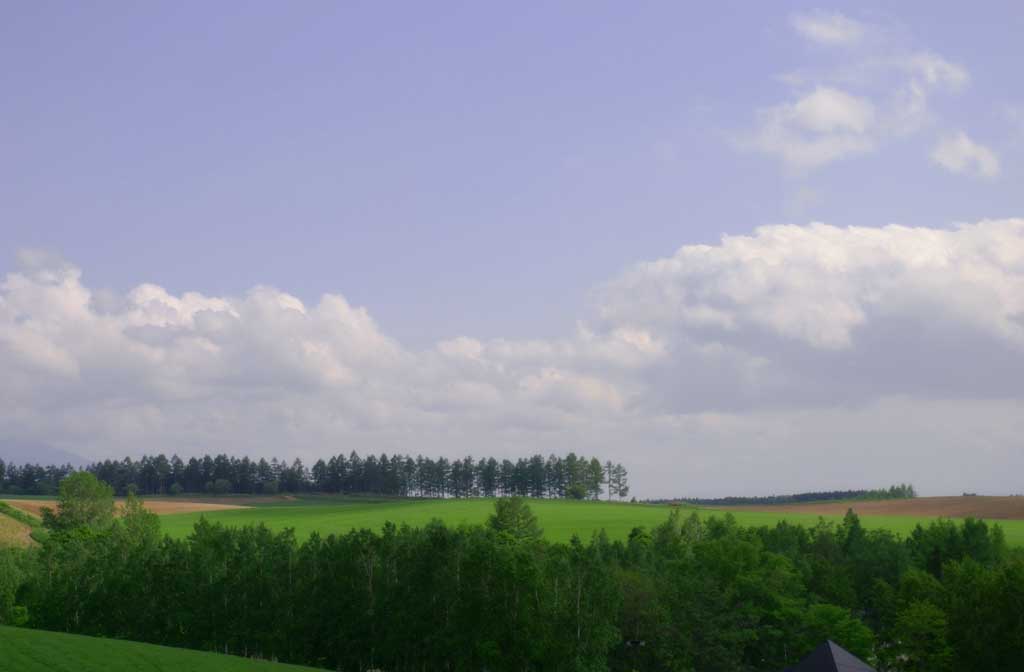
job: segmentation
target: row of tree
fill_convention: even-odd
[[[175,455],[168,459],[164,454],[137,459],[107,460],[89,465],[86,470],[113,486],[118,495],[133,491],[141,495],[209,492],[216,494],[263,494],[311,492],[436,497],[516,496],[557,498],[594,499],[602,496],[624,498],[629,495],[628,472],[622,465],[569,454],[564,457],[535,455],[515,461],[466,457],[453,460],[399,454],[361,457],[355,452],[319,460],[309,470],[299,458],[292,461],[240,458],[218,455],[184,460]],[[0,459],[0,491],[25,494],[54,494],[60,480],[75,470],[70,466],[6,465]]]
[[[863,500],[909,499],[918,497],[912,484],[897,484],[887,488],[807,492],[794,494],[762,496],[732,496],[717,498],[683,498],[676,500],[649,500],[653,503],[658,502],[679,501],[689,503],[710,506],[737,505],[761,505],[788,504],[805,502]]]
[[[676,510],[655,529],[635,528],[626,540],[611,541],[603,534],[566,544],[547,542],[523,499],[499,500],[488,525],[450,528],[437,521],[421,529],[388,525],[379,533],[365,530],[298,541],[292,531],[272,532],[264,527],[227,528],[201,520],[188,539],[161,538],[158,519],[131,501],[124,516],[114,519],[109,489],[83,472],[62,488],[62,507],[46,521],[52,532],[38,550],[0,552],[0,622],[209,650],[352,671],[575,670],[714,672],[778,672],[830,638],[884,671],[970,672],[1017,668],[1024,657],[1024,553],[1008,550],[1000,529],[975,520],[934,522],[904,538],[886,531],[865,530],[852,512],[840,525],[823,521],[810,529],[782,522],[773,527],[741,528],[730,518],[685,518]],[[64,505],[64,500],[84,498],[95,503]]]

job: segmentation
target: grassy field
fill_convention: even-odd
[[[31,545],[30,535],[31,531],[30,527],[0,512],[0,547],[7,546],[14,546],[23,547]]]
[[[249,660],[245,658],[124,641],[0,626],[0,672],[135,672],[142,670],[155,672],[311,672],[313,668]]]
[[[314,497],[235,510],[167,515],[161,517],[162,529],[174,537],[187,536],[200,516],[232,526],[263,522],[273,529],[294,528],[300,540],[315,530],[321,534],[342,533],[354,528],[380,529],[387,521],[420,526],[437,517],[452,526],[462,523],[483,523],[493,509],[493,500],[483,499],[457,500],[390,500],[364,501]],[[550,500],[531,500],[530,504],[548,538],[557,541],[567,541],[575,533],[586,539],[603,527],[611,539],[625,539],[632,528],[638,526],[654,527],[667,519],[669,506],[639,504]],[[731,511],[740,524],[746,526],[773,525],[784,519],[797,524],[814,525],[820,518],[815,513]],[[907,536],[917,523],[927,524],[932,518],[908,516],[862,516],[862,524],[869,529],[888,529]],[[1024,546],[1024,520],[1005,520],[999,522],[1012,546]],[[683,512],[697,511],[701,516],[724,515],[721,510],[685,508]],[[842,515],[826,515],[822,519],[840,521]]]

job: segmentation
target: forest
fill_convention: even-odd
[[[486,525],[448,527],[438,521],[417,529],[389,524],[380,532],[365,530],[298,540],[292,531],[272,532],[261,526],[231,528],[200,521],[186,540],[161,536],[158,519],[130,496],[124,515],[115,518],[111,487],[80,471],[61,482],[58,509],[44,517],[50,533],[37,549],[0,551],[0,623],[113,637],[345,670],[446,671],[477,670],[752,671],[779,672],[828,637],[884,671],[970,672],[1009,669],[1024,656],[1024,554],[1007,548],[1000,528],[981,521],[936,521],[904,538],[889,532],[865,530],[851,511],[840,524],[823,522],[808,528],[782,522],[772,527],[742,528],[729,516],[703,519],[674,510],[654,529],[635,528],[626,541],[610,541],[602,534],[565,543],[546,542],[524,498],[499,499]]]
[[[88,465],[85,469],[113,487],[118,496],[132,491],[139,495],[197,493],[220,494],[269,494],[309,492],[431,497],[511,496],[549,498],[596,499],[603,493],[620,499],[629,496],[628,472],[622,465],[569,453],[565,457],[535,455],[514,461],[467,457],[453,460],[399,454],[361,457],[354,451],[347,456],[341,454],[317,461],[309,470],[299,458],[292,461],[240,458],[224,455],[193,457],[186,462],[177,456],[144,456],[139,459],[107,460]],[[52,496],[63,478],[77,470],[72,465],[13,465],[0,460],[0,493]]]

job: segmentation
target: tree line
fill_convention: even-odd
[[[164,454],[90,463],[85,469],[113,487],[120,496],[132,491],[140,495],[174,495],[185,493],[233,494],[322,493],[370,494],[394,496],[440,497],[515,496],[543,498],[597,499],[603,495],[622,499],[629,495],[628,471],[620,464],[579,456],[572,452],[563,457],[535,455],[515,461],[467,457],[453,460],[396,454],[361,457],[355,452],[319,460],[308,469],[298,457],[292,461],[228,457],[224,454],[183,459],[175,455],[168,459]],[[0,462],[0,493],[53,495],[62,479],[76,470],[71,465],[46,467],[28,464],[21,466]]]
[[[652,529],[636,527],[625,540],[609,540],[603,533],[565,543],[548,542],[524,499],[501,499],[487,524],[451,528],[437,521],[419,529],[389,524],[380,531],[360,530],[299,540],[291,530],[272,532],[262,525],[230,528],[200,520],[187,540],[160,536],[159,520],[130,497],[124,516],[114,518],[110,487],[81,472],[62,483],[61,506],[46,519],[51,532],[38,549],[0,551],[0,621],[53,630],[122,638],[360,672],[372,669],[417,672],[572,670],[715,672],[778,672],[828,637],[885,672],[976,672],[1016,668],[1024,655],[1024,553],[1007,548],[1001,529],[976,520],[933,522],[904,538],[892,532],[864,529],[851,511],[841,523],[744,528],[730,516],[702,518],[673,509],[664,523]]]
[[[741,505],[765,505],[844,500],[860,501],[860,500],[910,499],[918,497],[912,484],[897,484],[887,488],[809,492],[784,495],[758,496],[732,496],[717,498],[692,498],[686,497],[675,500],[645,500],[654,503],[664,503],[675,501],[708,506]]]

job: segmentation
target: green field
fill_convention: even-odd
[[[436,518],[450,525],[483,523],[493,509],[493,499],[436,500],[368,500],[309,497],[290,502],[256,506],[252,508],[211,512],[166,515],[161,517],[162,530],[175,537],[186,537],[199,517],[233,526],[262,522],[272,529],[294,528],[299,539],[303,539],[316,530],[319,534],[342,533],[354,528],[379,529],[387,522],[420,526]],[[530,500],[529,504],[548,538],[555,541],[568,541],[574,533],[585,539],[603,528],[612,539],[625,539],[634,526],[653,527],[665,521],[671,509],[666,505],[661,505],[553,500]],[[814,525],[820,517],[815,514],[733,511],[737,523],[746,526],[773,525],[784,519],[794,523]],[[917,523],[927,524],[932,518],[897,516],[864,516],[861,523],[868,529],[888,529],[907,536]],[[1024,546],[1024,520],[999,521],[1011,546]],[[721,510],[686,508],[683,512],[697,511],[701,516],[724,515]],[[820,516],[828,520],[840,521],[842,516]]]
[[[245,658],[125,641],[0,626],[0,672],[135,672],[142,670],[155,672],[312,672],[314,668],[250,660]]]

